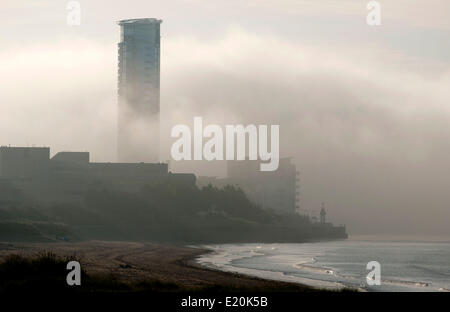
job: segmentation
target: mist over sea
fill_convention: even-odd
[[[234,244],[212,245],[204,246],[215,251],[198,258],[198,262],[209,267],[231,272],[236,272],[266,278],[285,281],[296,282],[321,288],[334,289],[349,287],[367,291],[450,291],[450,242],[383,241],[366,241],[348,240],[344,241],[322,242],[298,244]],[[381,266],[381,286],[369,286],[365,278],[370,271],[365,268],[369,261],[378,261]]]

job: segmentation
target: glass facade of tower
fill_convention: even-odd
[[[118,46],[119,50],[118,87],[119,118],[118,123],[118,161],[123,162],[157,162],[159,158],[159,122],[160,100],[160,25],[162,21],[154,18],[124,20],[117,22],[121,27],[121,38]]]

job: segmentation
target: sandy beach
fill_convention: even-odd
[[[176,284],[180,290],[199,290],[217,285],[232,289],[256,291],[312,291],[310,287],[297,284],[267,280],[238,274],[223,272],[207,268],[195,263],[195,258],[209,250],[188,247],[132,242],[118,242],[91,241],[87,242],[67,243],[0,243],[0,262],[8,255],[15,254],[26,256],[32,256],[45,251],[50,251],[59,256],[75,256],[79,259],[83,269],[90,275],[105,275],[126,283],[132,283],[150,280]]]

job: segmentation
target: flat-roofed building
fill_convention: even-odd
[[[140,190],[143,186],[155,184],[173,183],[191,186],[195,186],[196,178],[194,174],[175,174],[168,172],[168,163],[104,163],[90,162],[89,152],[59,152],[50,159],[50,148],[8,147],[0,147],[0,181],[8,183],[23,191],[28,197],[43,201],[69,201],[80,200],[88,189],[108,189],[131,192]]]
[[[18,147],[0,146],[0,178],[8,178],[25,179],[42,174],[48,171],[50,151],[50,147]]]

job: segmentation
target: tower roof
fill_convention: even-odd
[[[139,18],[137,19],[128,19],[117,21],[118,25],[141,24],[161,24],[162,22],[162,20],[154,18]]]

